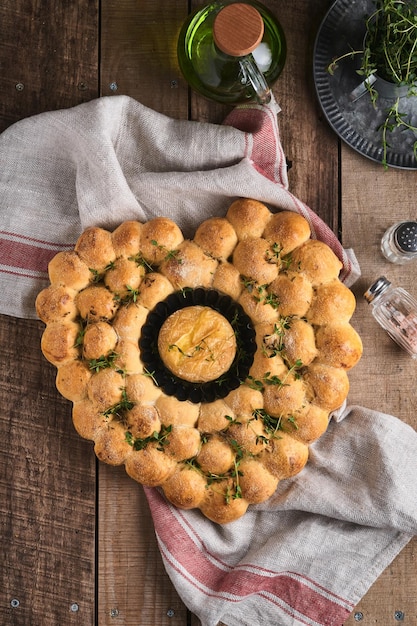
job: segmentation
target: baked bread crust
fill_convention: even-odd
[[[162,216],[143,224],[133,220],[122,223],[112,232],[94,226],[83,232],[72,251],[58,253],[49,264],[50,286],[38,294],[35,310],[46,325],[40,345],[45,357],[57,368],[56,384],[59,392],[73,404],[72,420],[79,435],[94,442],[94,452],[100,460],[111,465],[124,465],[128,475],[143,485],[161,487],[170,502],[183,509],[198,508],[209,519],[222,525],[240,518],[249,506],[269,499],[280,481],[300,473],[308,460],[309,446],[327,430],[330,413],[342,405],[349,391],[348,370],[358,362],[362,352],[361,339],[349,322],[355,308],[355,297],[338,279],[342,263],[325,243],[311,239],[308,221],[296,213],[281,211],[274,213],[260,201],[241,198],[231,204],[224,218],[211,218],[201,223],[193,240],[185,240],[176,223]],[[206,289],[239,304],[253,328],[254,355],[244,375],[221,396],[197,400],[165,387],[147,370],[141,338],[155,310],[166,306],[167,298]],[[158,329],[158,355],[175,380],[199,387],[222,379],[245,348],[237,329],[217,305],[196,303],[167,312],[165,321]],[[212,334],[215,340],[211,345],[206,338]]]

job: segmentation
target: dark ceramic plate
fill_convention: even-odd
[[[330,125],[343,141],[365,157],[378,162],[383,162],[383,145],[381,127],[386,117],[386,113],[395,102],[398,94],[382,94],[382,87],[378,80],[374,85],[379,94],[375,109],[367,92],[354,102],[351,93],[360,85],[362,78],[356,73],[360,63],[360,57],[350,57],[342,61],[333,76],[326,69],[333,59],[349,51],[362,49],[366,29],[364,20],[374,11],[375,6],[372,0],[336,0],[330,8],[319,29],[316,39],[314,51],[314,78],[316,90],[322,109]],[[401,128],[387,134],[388,145],[386,159],[387,165],[398,168],[413,170],[417,169],[417,161],[412,150],[417,139],[416,133],[407,129]],[[404,119],[413,126],[417,126],[417,96],[400,95],[399,111],[405,115]]]
[[[199,288],[186,290],[172,294],[166,300],[159,302],[149,314],[146,322],[142,329],[140,341],[141,357],[147,370],[166,394],[174,396],[181,401],[189,400],[194,403],[205,402],[212,402],[219,398],[223,398],[232,390],[237,388],[246,378],[251,367],[256,349],[255,332],[249,318],[244,312],[241,306],[226,295],[213,290]],[[162,325],[171,314],[180,309],[195,305],[209,306],[223,315],[230,323],[234,329],[238,348],[234,361],[228,372],[219,379],[201,384],[191,383],[176,377],[164,365],[159,355],[158,346],[158,336]]]

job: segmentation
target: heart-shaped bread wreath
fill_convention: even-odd
[[[200,223],[193,240],[186,240],[177,224],[162,216],[143,223],[127,220],[112,232],[95,226],[84,230],[72,251],[59,252],[49,263],[50,284],[36,299],[37,316],[46,324],[41,344],[44,356],[57,367],[56,385],[60,393],[73,403],[72,416],[75,429],[84,438],[94,441],[94,450],[99,460],[112,465],[124,464],[128,475],[145,486],[160,486],[168,500],[179,508],[199,508],[205,516],[221,525],[243,516],[249,505],[263,502],[273,494],[280,480],[296,475],[308,461],[309,445],[326,431],[330,413],[344,403],[349,387],[347,371],[356,364],[362,353],[362,342],[350,322],[356,304],[353,294],[338,278],[342,263],[326,244],[312,238],[306,218],[289,211],[273,212],[259,201],[240,199],[231,204],[225,217],[214,217]]]

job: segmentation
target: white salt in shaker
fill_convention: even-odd
[[[391,226],[384,234],[381,241],[381,249],[383,254],[390,262],[398,264],[404,264],[417,257],[417,222],[413,221],[402,221]]]
[[[385,329],[389,336],[413,358],[417,360],[417,301],[404,289],[400,287],[393,287],[390,282],[384,277],[380,277],[371,285],[364,295],[365,299],[372,305],[372,314],[381,326]]]

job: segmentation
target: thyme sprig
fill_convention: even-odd
[[[102,370],[108,368],[115,368],[115,362],[120,355],[114,351],[110,351],[107,355],[102,355],[96,359],[90,359],[88,363],[89,369],[97,373]],[[123,370],[119,370],[120,372]]]
[[[271,372],[266,372],[259,380],[250,375],[248,376],[249,386],[251,388],[263,392],[265,389],[265,387],[275,385],[279,387],[283,387],[286,383],[285,382],[285,377],[282,379],[276,375],[271,375]]]
[[[105,273],[110,270],[114,269],[115,267],[115,263],[114,261],[110,261],[104,268],[102,272],[100,272],[97,270],[93,268],[89,268],[89,270],[92,276],[91,281],[91,282],[95,284],[101,282]]]
[[[280,305],[280,301],[277,295],[268,291],[268,284],[264,284],[260,285],[253,279],[241,275],[241,281],[244,287],[253,297],[256,302],[264,304],[269,304],[272,308],[276,310]]]
[[[128,260],[135,262],[138,267],[144,267],[145,271],[148,272],[153,272],[154,268],[143,256],[140,252],[134,256],[128,257]]]
[[[161,251],[165,253],[164,261],[167,261],[171,259],[175,259],[180,265],[183,261],[183,259],[179,257],[180,251],[181,250],[176,249],[170,250],[165,246],[161,244],[160,244],[155,240],[151,240],[151,244],[156,247],[159,251]]]
[[[264,428],[265,432],[271,437],[276,438],[278,431],[282,430],[282,416],[277,417],[271,416],[265,409],[258,408],[253,411],[254,418],[262,421]]]
[[[412,85],[417,77],[417,22],[416,18],[417,8],[417,0],[376,0],[374,12],[365,18],[366,33],[363,48],[358,50],[352,49],[332,60],[327,69],[330,74],[334,74],[341,60],[361,55],[361,65],[357,73],[367,78],[377,71],[382,78],[399,85]]]
[[[326,70],[333,76],[341,61],[348,58],[361,57],[361,63],[357,73],[364,78],[364,85],[368,92],[373,106],[377,107],[378,92],[370,78],[377,73],[382,78],[398,86],[408,86],[408,96],[417,96],[417,0],[375,0],[375,11],[365,19],[366,32],[363,49],[357,50],[350,50],[331,61]],[[383,149],[382,165],[387,169],[388,135],[398,128],[407,129],[417,134],[417,128],[405,120],[406,114],[398,112],[399,98],[386,112],[385,122],[379,127]],[[413,143],[413,154],[417,158],[417,142]]]
[[[103,413],[106,418],[111,416],[116,419],[122,423],[126,423],[126,412],[130,410],[135,406],[134,402],[130,401],[127,395],[126,389],[122,389],[122,396],[120,401],[109,408]]]
[[[380,127],[382,131],[383,159],[383,164],[387,165],[387,151],[390,146],[388,142],[388,133],[392,133],[397,128],[402,128],[407,129],[417,134],[417,127],[407,122],[405,118],[407,114],[399,112],[399,97],[387,112],[384,122]],[[417,159],[417,140],[413,145],[413,153],[415,158]]]
[[[280,357],[285,349],[285,337],[286,331],[290,329],[293,316],[281,316],[278,322],[274,323],[273,332],[269,335],[264,335],[262,348],[264,353],[270,358],[279,355]]]
[[[160,387],[159,386],[158,382],[155,376],[155,371],[150,371],[145,367],[143,372],[144,376],[150,377],[156,387]]]
[[[208,342],[203,338],[198,344],[194,346],[190,352],[185,352],[181,347],[176,344],[170,344],[168,347],[168,351],[177,350],[180,354],[186,358],[192,358],[198,353],[204,350],[208,353],[204,360],[207,362],[212,362],[216,360],[216,357]]]
[[[100,282],[102,279],[102,274],[98,272],[99,271],[92,268],[89,268],[89,270],[92,276],[91,281],[91,282],[95,284]]]
[[[86,330],[86,326],[82,326],[77,334],[74,344],[73,348],[80,348],[83,346],[84,338]]]
[[[289,417],[279,416],[272,416],[264,409],[258,408],[253,411],[254,419],[259,419],[262,421],[265,431],[270,438],[279,438],[279,431],[285,431],[284,422],[289,422],[294,429],[298,431],[298,427],[295,416],[291,415]],[[259,442],[265,443],[269,443],[269,440],[261,435],[258,436]]]
[[[140,294],[140,290],[132,287],[129,285],[125,285],[126,293],[122,298],[119,293],[115,295],[114,298],[115,301],[122,305],[127,305],[136,303]]]
[[[225,419],[229,422],[227,426],[226,425],[226,430],[232,425],[240,425],[243,423],[236,418],[229,415],[224,415]]]
[[[285,374],[283,379],[276,375],[271,375],[271,372],[265,372],[261,378],[255,378],[250,375],[247,378],[247,383],[250,388],[263,392],[267,386],[276,386],[281,388],[290,384],[288,380],[292,373],[296,379],[300,377],[298,370],[303,366],[302,362],[298,359],[288,370]]]
[[[137,451],[145,449],[149,444],[157,442],[157,450],[164,451],[165,446],[169,444],[169,436],[172,431],[172,425],[166,426],[162,425],[160,431],[155,431],[149,436],[145,438],[135,438],[129,430],[125,434],[126,442],[133,447],[134,450]]]
[[[219,474],[203,471],[197,461],[194,457],[185,461],[185,465],[197,472],[205,478],[207,482],[207,488],[211,487],[213,490],[213,485],[229,481],[232,483],[226,485],[225,491],[220,493],[224,496],[225,504],[229,504],[231,500],[242,498],[242,490],[240,484],[240,478],[243,474],[239,467],[244,457],[250,454],[234,439],[226,439],[234,452],[233,466],[226,472]]]

